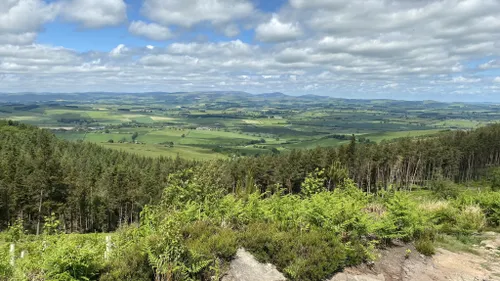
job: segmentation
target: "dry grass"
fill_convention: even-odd
[[[481,230],[486,226],[486,219],[484,214],[482,210],[479,206],[475,205],[469,205],[462,209],[460,213],[457,217],[457,223],[463,227],[461,228],[465,228]]]
[[[385,214],[386,210],[386,209],[384,205],[380,203],[376,203],[372,202],[373,203],[369,203],[364,209],[364,211],[368,213],[373,215],[378,218],[382,217]]]
[[[422,202],[419,206],[419,208],[425,211],[430,212],[435,212],[446,209],[450,207],[450,202],[448,201],[440,200],[436,200],[434,201],[428,201]]]

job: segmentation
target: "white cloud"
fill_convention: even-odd
[[[48,4],[40,0],[4,0],[0,2],[0,32],[11,33],[22,33],[36,31],[40,29],[41,25],[49,21],[53,20],[57,13],[57,6],[54,4]]]
[[[276,61],[283,63],[291,63],[306,62],[309,60],[310,56],[311,49],[298,49],[288,48],[276,55]]]
[[[0,2],[0,43],[23,44],[30,44],[36,39],[37,33],[42,27],[47,22],[54,20],[58,12],[58,4],[48,4],[41,0],[4,0]]]
[[[32,45],[23,46],[7,45],[0,45],[0,61],[29,66],[52,65],[65,65],[81,61],[81,59],[74,51],[60,47],[52,47],[34,44]]]
[[[0,44],[8,44],[21,45],[25,45],[30,44],[36,40],[37,34],[36,32],[28,32],[24,33],[16,34],[9,33],[0,35]]]
[[[287,23],[281,22],[276,14],[274,14],[269,22],[263,23],[258,26],[255,31],[257,39],[264,42],[283,42],[292,40],[296,39],[302,35],[302,31],[298,23]]]
[[[235,24],[229,24],[223,28],[223,32],[225,36],[230,37],[234,37],[238,35],[239,35],[240,31],[239,27]]]
[[[107,26],[115,26],[121,24],[127,19],[125,0],[63,0],[61,8],[61,12],[65,19],[76,22],[87,28],[99,28]]]
[[[457,76],[459,77],[455,77],[451,80],[455,83],[476,83],[481,81],[481,79],[479,78],[468,78],[461,76]]]
[[[292,7],[299,9],[320,8],[336,8],[344,6],[348,4],[348,2],[347,1],[339,0],[290,0],[290,3]]]
[[[119,45],[110,51],[109,55],[112,57],[119,57],[129,50],[124,44],[119,44]]]
[[[278,75],[261,75],[262,78],[267,79],[278,79],[282,76]]]
[[[211,56],[223,56],[225,60],[238,57],[250,57],[255,55],[255,51],[260,47],[250,45],[239,40],[232,40],[234,41],[215,43],[173,43],[168,47],[168,51],[173,54],[181,55],[196,56],[204,57]]]
[[[498,83],[500,83],[500,76],[496,77],[493,79],[493,82]]]
[[[152,40],[161,41],[167,40],[173,37],[173,36],[169,28],[160,25],[155,23],[146,23],[142,21],[132,21],[129,27],[129,32],[135,35],[147,38]]]
[[[483,64],[479,65],[479,69],[485,70],[489,69],[500,68],[500,60],[491,60]]]
[[[143,14],[151,20],[165,25],[169,25],[173,24],[185,27],[190,27],[201,22],[207,21],[216,24],[227,23],[233,20],[242,19],[249,17],[254,13],[254,8],[252,3],[247,0],[145,0],[142,9]]]
[[[386,84],[381,87],[384,89],[394,89],[398,88],[399,84],[397,83],[388,83],[390,84]]]

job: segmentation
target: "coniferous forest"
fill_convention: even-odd
[[[331,191],[348,176],[361,189],[371,194],[386,189],[390,186],[399,190],[405,190],[417,185],[424,186],[436,179],[447,179],[458,183],[478,179],[487,168],[500,164],[500,125],[494,125],[472,131],[451,131],[436,137],[421,139],[402,138],[396,141],[377,144],[358,144],[353,136],[350,144],[337,148],[318,148],[310,150],[295,150],[291,153],[205,162],[186,161],[180,158],[147,158],[103,148],[91,143],[75,143],[59,140],[49,131],[11,121],[0,123],[0,192],[2,200],[0,204],[0,225],[3,230],[18,218],[22,219],[29,231],[36,233],[42,217],[55,212],[66,233],[77,232],[111,231],[123,224],[138,222],[140,213],[146,204],[157,204],[164,188],[168,186],[171,175],[189,169],[195,178],[203,179],[205,185],[214,185],[224,193],[276,192],[283,188],[287,194],[301,193],[303,180],[309,175],[321,173],[325,179],[321,188]]]
[[[7,261],[8,244],[0,244],[1,252],[5,259],[0,260],[0,280],[219,280],[238,247],[245,247],[260,260],[273,263],[292,280],[323,280],[344,267],[374,260],[374,248],[390,244],[392,240],[414,241],[418,250],[427,255],[433,255],[435,242],[444,237],[462,239],[486,228],[498,228],[500,224],[500,178],[496,168],[500,161],[500,125],[492,125],[471,131],[449,131],[429,138],[404,138],[382,143],[360,143],[353,134],[349,144],[336,148],[318,148],[310,150],[294,150],[287,153],[200,162],[184,160],[180,158],[148,158],[104,148],[90,143],[59,140],[49,131],[13,121],[0,121],[0,229],[5,231],[0,236],[7,242],[15,242],[30,253],[14,266]],[[103,233],[113,233],[113,250],[104,257],[105,248]],[[480,183],[480,188],[469,188],[469,183]]]

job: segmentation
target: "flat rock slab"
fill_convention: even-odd
[[[287,280],[284,275],[277,270],[276,267],[270,264],[264,264],[257,261],[253,255],[252,255],[244,249],[240,248],[237,252],[234,260],[231,262],[229,271],[226,276],[222,277],[222,281],[283,281]]]

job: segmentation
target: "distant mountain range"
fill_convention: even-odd
[[[63,100],[72,101],[91,100],[97,98],[101,99],[106,97],[115,98],[118,96],[129,97],[180,97],[182,96],[191,98],[202,97],[222,98],[225,97],[249,99],[255,98],[262,99],[295,99],[303,97],[309,99],[317,98],[320,99],[327,99],[330,97],[308,95],[300,96],[291,96],[279,92],[256,94],[251,94],[246,92],[236,91],[208,91],[206,92],[151,92],[133,93],[111,92],[92,92],[70,93],[34,93],[30,92],[16,93],[0,93],[0,102],[42,102]]]
[[[255,94],[239,91],[203,91],[199,92],[150,92],[134,93],[112,92],[93,92],[71,93],[34,93],[30,92],[18,93],[0,93],[0,103],[15,103],[50,102],[58,101],[73,102],[100,100],[107,99],[135,99],[133,98],[176,102],[197,101],[202,100],[206,102],[230,102],[235,103],[245,101],[303,101],[308,103],[332,101],[338,103],[343,101],[350,104],[362,104],[371,103],[375,101],[387,103],[402,104],[400,103],[421,105],[424,104],[430,107],[446,103],[433,101],[411,101],[380,99],[350,99],[338,98],[308,94],[299,96],[288,95],[280,92],[275,92]]]

